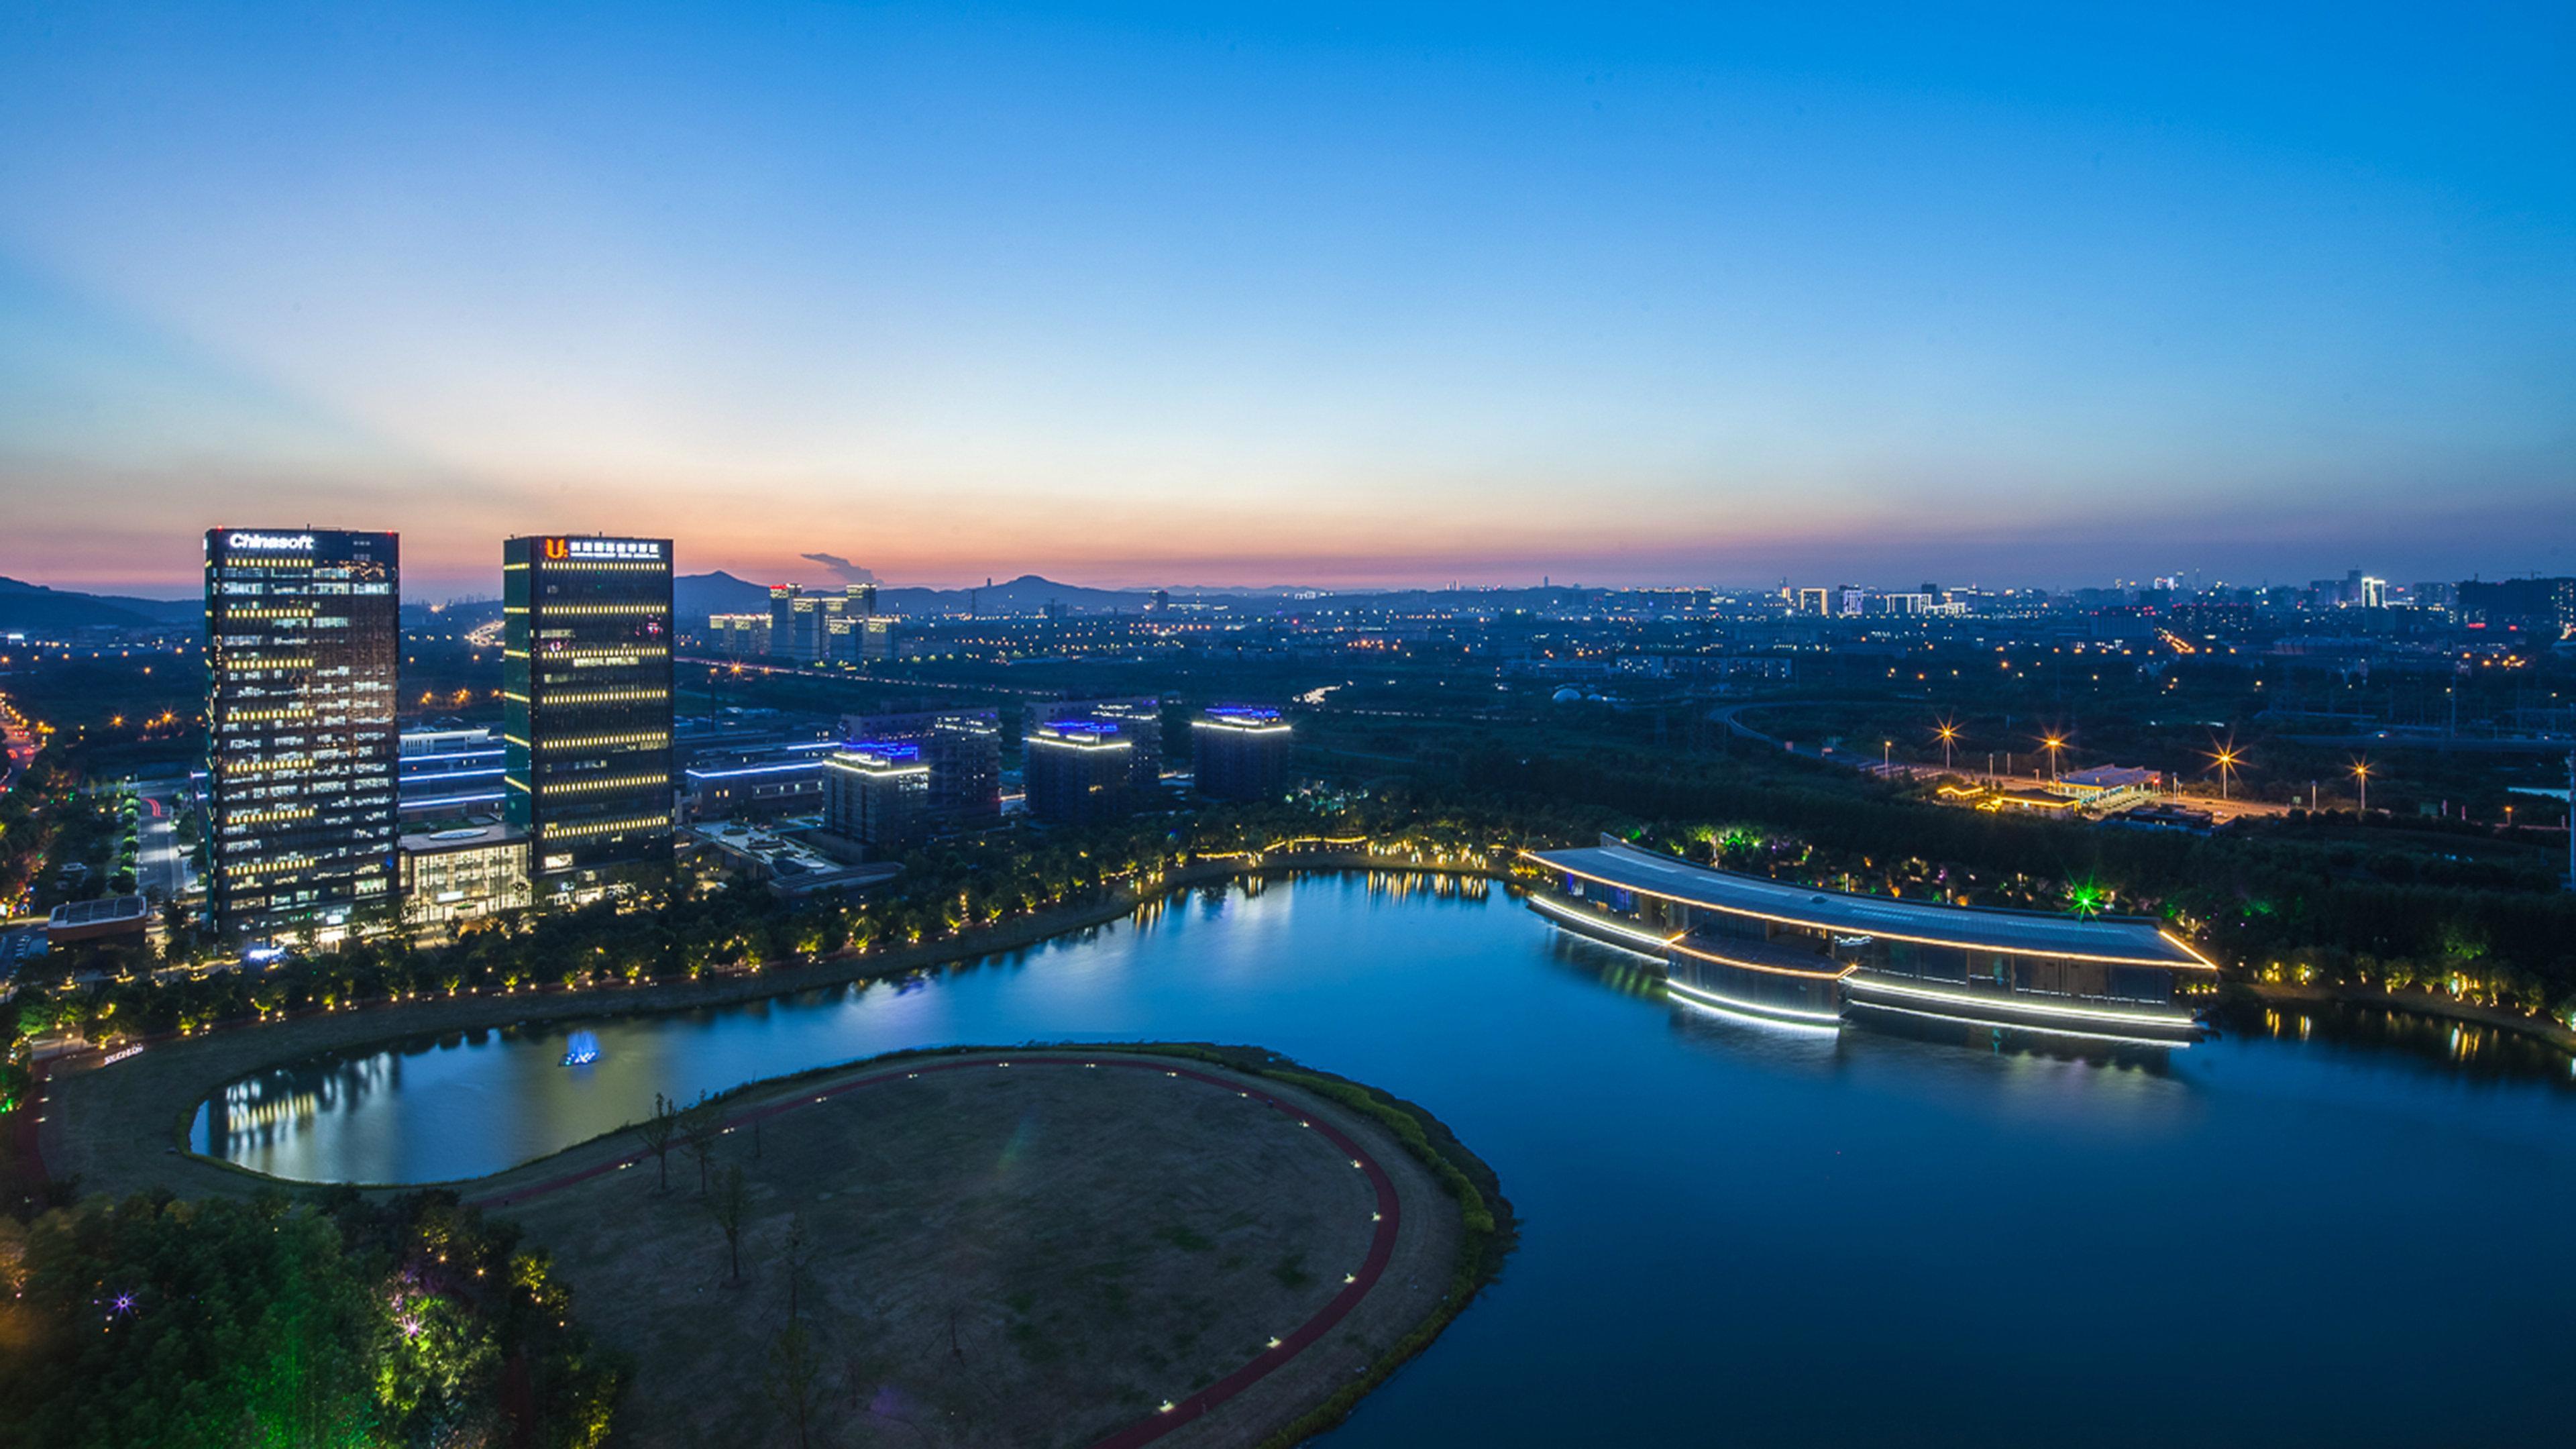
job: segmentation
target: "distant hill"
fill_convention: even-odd
[[[962,589],[890,588],[880,591],[880,607],[887,612],[902,614],[1008,615],[1038,613],[1049,604],[1059,604],[1072,613],[1140,612],[1150,600],[1150,590],[1109,590],[1059,583],[1031,574],[992,585]]]
[[[1140,612],[1151,598],[1148,591],[1099,589],[1053,582],[1033,574],[990,586],[961,589],[881,587],[878,598],[881,612],[912,616],[984,614],[989,615],[1036,614],[1049,604],[1060,604],[1073,613]],[[674,580],[675,611],[683,628],[701,628],[709,615],[720,613],[761,613],[769,607],[769,585],[749,582],[720,571],[711,574],[683,576]]]
[[[103,596],[50,588],[0,576],[0,629],[76,629],[81,628],[142,629],[192,624],[203,619],[201,599],[159,600],[120,596]]]
[[[721,613],[766,613],[769,597],[768,586],[742,580],[720,570],[710,574],[683,576],[674,579],[674,612],[678,627],[689,632],[704,628],[709,615]]]

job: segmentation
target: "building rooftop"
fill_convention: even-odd
[[[1256,706],[1216,705],[1203,710],[1200,718],[1194,723],[1200,726],[1224,728],[1256,733],[1285,732],[1289,727],[1275,708]]]
[[[2064,784],[2093,789],[2111,789],[2152,786],[2157,777],[2154,771],[2138,767],[2103,765],[2065,774],[2061,779]]]
[[[1579,877],[1691,905],[1844,932],[2028,954],[2085,957],[2180,968],[2208,968],[2210,964],[2144,918],[2079,918],[2044,913],[1968,907],[1843,893],[1701,867],[1673,857],[1618,843],[1596,847],[1527,853],[1532,860]]]
[[[59,904],[50,911],[47,925],[49,930],[99,926],[142,919],[146,915],[147,903],[141,895],[120,895]]]
[[[495,824],[403,833],[399,838],[399,849],[408,854],[423,854],[524,844],[526,837],[525,832],[509,825]]]

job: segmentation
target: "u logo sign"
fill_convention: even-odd
[[[567,557],[567,541],[560,538],[551,538],[544,541],[544,557],[551,559],[563,559]]]

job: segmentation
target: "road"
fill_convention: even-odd
[[[934,680],[894,674],[854,674],[846,671],[773,664],[713,656],[675,655],[674,665],[697,665],[734,672],[793,676],[843,684],[864,684],[887,688],[923,688],[975,693],[1010,695],[1049,700],[1061,697],[1062,690],[1039,689],[984,683]]]
[[[1801,757],[1868,771],[1881,763],[1855,753],[1826,753],[1818,747],[1792,744],[1757,729],[1738,718],[1740,711],[1761,706],[1763,702],[1750,701],[1718,708],[1709,714],[1711,721],[1725,725],[1735,736],[1782,748]],[[2166,791],[2152,795],[2153,803],[2171,803],[2210,813],[2220,824],[2242,818],[2277,817],[2298,806],[2238,798],[2225,799],[2193,793]],[[1954,766],[1945,771],[1993,789],[2044,787],[2052,782],[2043,772],[2025,776]]]
[[[138,839],[137,889],[156,903],[186,899],[190,889],[189,843],[179,839],[176,828],[185,789],[183,781],[140,782],[137,787],[143,801]]]

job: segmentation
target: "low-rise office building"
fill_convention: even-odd
[[[1523,854],[1549,883],[1530,897],[1534,907],[1573,930],[1662,961],[1673,997],[1710,1008],[1824,1026],[1851,1014],[1980,1021],[2070,1034],[2174,1041],[2197,1035],[2197,1020],[2177,987],[2213,977],[2216,966],[2150,919],[2072,916],[1850,894],[1702,867],[1605,836],[1597,847]]]
[[[680,721],[677,737],[679,754],[686,763],[680,774],[683,816],[697,821],[820,813],[825,801],[824,761],[840,742],[830,731],[786,721],[746,724],[728,716]]]
[[[403,834],[400,840],[404,924],[415,932],[440,930],[471,920],[525,908],[534,900],[527,869],[528,841],[524,832],[498,823]]]
[[[51,909],[44,930],[48,946],[58,946],[83,941],[125,938],[140,940],[147,935],[150,917],[148,901],[141,895],[120,895],[60,904]]]
[[[505,748],[498,733],[488,728],[434,728],[404,731],[399,737],[397,754],[399,809],[405,825],[421,820],[498,815],[504,798]]]
[[[2142,768],[2105,765],[2067,773],[2057,783],[2060,791],[2087,808],[2115,809],[2127,804],[2141,802],[2162,785],[2163,778],[2158,772]]]

